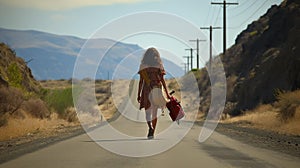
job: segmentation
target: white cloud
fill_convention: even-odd
[[[29,8],[33,8],[43,10],[61,10],[77,8],[89,6],[93,6],[97,5],[101,6],[102,5],[124,4],[132,3],[136,3],[144,1],[148,1],[146,0],[20,0],[0,0],[0,5],[6,5],[14,7]]]

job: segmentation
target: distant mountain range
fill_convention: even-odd
[[[3,42],[11,47],[17,54],[17,55],[25,60],[32,71],[34,77],[39,80],[60,79],[68,79],[72,78],[75,61],[82,47],[87,40],[72,36],[57,35],[38,31],[30,30],[23,31],[6,29],[0,28],[0,42]],[[105,55],[98,67],[98,70],[96,76],[97,79],[111,79],[113,74],[115,74],[114,78],[125,79],[137,78],[131,74],[136,74],[144,49],[137,45],[118,42],[108,39],[92,39],[92,45],[85,46],[87,51],[92,54],[97,54],[99,55],[109,49],[109,50]],[[165,69],[169,72],[166,77],[171,77],[171,74],[177,77],[183,75],[183,72],[181,67],[167,60],[163,59]],[[84,76],[89,77],[93,78],[93,76]],[[114,47],[108,48],[113,45]]]

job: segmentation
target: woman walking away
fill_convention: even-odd
[[[164,89],[168,100],[170,97],[166,85],[164,78],[165,72],[160,56],[159,52],[154,48],[150,48],[146,50],[146,51],[142,59],[139,71],[140,78],[138,90],[138,95],[137,100],[140,104],[140,109],[145,108],[147,124],[149,128],[147,137],[150,139],[154,138],[154,134],[156,126],[157,120],[157,111],[159,107],[165,106],[166,101],[163,97],[162,92],[162,85]]]

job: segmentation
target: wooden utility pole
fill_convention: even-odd
[[[238,3],[227,3],[226,0],[224,0],[223,3],[217,2],[211,2],[212,5],[223,5],[223,53],[225,56],[226,48],[226,6],[229,5],[238,5]]]
[[[183,64],[185,75],[187,72],[187,63],[181,63]]]
[[[221,29],[221,27],[215,27],[209,26],[211,27],[200,27],[200,29],[208,29],[210,33],[209,38],[210,42],[209,57],[209,70],[211,70],[212,55],[212,30],[215,29]]]
[[[184,50],[189,50],[190,52],[190,63],[191,67],[190,67],[192,71],[193,69],[193,50],[195,49],[191,48],[190,49],[186,49]]]
[[[189,64],[190,66],[189,60],[190,56],[182,56],[187,59],[186,64],[187,68],[186,69],[187,73],[189,70]]]
[[[199,42],[204,42],[207,40],[199,40],[198,38],[195,40],[190,40],[188,41],[195,42],[197,43],[196,49],[197,53],[197,69],[199,69]]]

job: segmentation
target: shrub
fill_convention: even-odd
[[[4,115],[7,113],[11,114],[15,112],[20,109],[21,106],[24,101],[24,96],[22,92],[19,89],[10,87],[9,88],[5,87],[0,87],[0,116]]]
[[[250,37],[254,36],[258,34],[258,31],[254,30],[256,31],[253,31],[249,33]]]
[[[275,94],[276,98],[277,98],[277,102],[275,103],[275,107],[279,109],[278,113],[278,117],[284,122],[294,117],[295,115],[296,110],[300,105],[300,90],[299,90],[292,92],[286,92],[277,90]]]
[[[63,114],[68,107],[72,107],[74,106],[73,103],[72,92],[72,88],[68,88],[64,89],[59,89],[49,90],[47,94],[44,98],[48,105],[56,111],[59,115],[63,115]]]
[[[7,117],[2,115],[1,117],[0,115],[0,127],[2,127],[6,125],[7,125],[8,121],[7,122]]]
[[[69,122],[76,122],[78,121],[77,114],[75,110],[75,108],[71,107],[68,108],[64,110],[66,111],[61,115],[58,117],[62,117],[60,118],[67,120]]]
[[[7,73],[8,81],[10,85],[15,87],[20,88],[22,87],[21,82],[22,84],[22,74],[17,64],[15,63],[13,63],[8,66]]]
[[[48,109],[47,108],[46,104],[40,99],[31,99],[23,103],[23,109],[27,112],[34,117],[42,119],[47,118],[51,117],[50,116],[50,113]]]
[[[99,94],[107,93],[111,90],[109,88],[104,86],[105,87],[97,87],[95,90],[95,92]]]
[[[233,109],[227,113],[231,116],[237,116],[242,114],[242,111],[239,109],[235,108]]]

